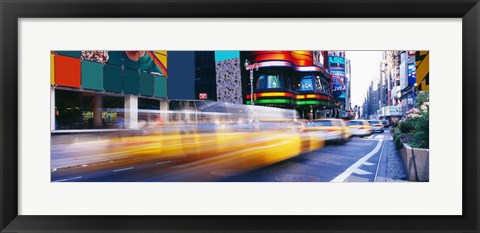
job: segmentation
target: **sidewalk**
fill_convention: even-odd
[[[406,171],[403,163],[401,158],[401,154],[399,150],[396,150],[394,142],[390,134],[386,134],[383,147],[381,151],[383,151],[379,166],[377,175],[376,182],[407,182],[408,180]]]

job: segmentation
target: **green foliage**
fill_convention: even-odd
[[[390,134],[393,136],[391,137],[395,137],[397,134],[401,133],[399,129],[395,127],[391,129]]]
[[[429,117],[428,113],[426,114],[421,114],[421,117],[417,118],[417,119],[414,130],[415,130],[415,134],[413,136],[415,143],[416,144],[411,146],[415,147],[420,148],[429,148]]]
[[[400,130],[398,134],[394,136],[394,142],[396,146],[396,149],[401,149],[403,147],[403,143],[402,140],[403,136],[401,132],[400,133]]]
[[[429,148],[429,116],[428,112],[423,112],[419,113],[419,117],[412,118],[408,118],[399,124],[398,128],[394,132],[394,138],[397,148],[401,148],[401,141],[407,143],[411,146],[415,148]]]
[[[407,118],[403,120],[396,125],[392,128],[391,133],[397,148],[398,149],[402,148],[403,143],[407,143],[411,146],[415,148],[429,148],[429,100],[428,91],[423,91],[418,94],[418,106],[420,110],[413,109],[407,114]]]
[[[393,124],[393,128],[397,128],[399,125],[399,121],[397,121]]]
[[[425,102],[429,102],[429,91],[422,91],[418,93],[417,98],[417,108],[421,108],[419,107],[425,103]]]
[[[399,124],[399,128],[402,133],[409,133],[413,131],[415,127],[415,119],[409,119],[405,121],[404,121]]]

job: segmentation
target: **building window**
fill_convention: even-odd
[[[80,92],[61,90],[55,90],[55,129],[80,129],[84,128],[83,118],[81,109],[82,105],[82,96]]]
[[[300,78],[300,82],[299,82],[297,90],[300,91],[312,91],[314,90],[313,83],[313,75],[305,75]]]
[[[263,74],[259,76],[256,86],[256,89],[267,89],[284,88],[284,86],[281,78],[280,75],[276,74]]]
[[[160,101],[156,99],[142,98],[138,98],[138,118],[140,125],[148,123],[152,123],[154,122],[158,123],[160,120]]]
[[[70,129],[94,129],[123,128],[123,123],[119,122],[123,119],[124,98],[120,96],[104,96],[98,93],[83,92],[77,91],[55,89],[55,130]]]

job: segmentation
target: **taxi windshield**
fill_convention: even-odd
[[[348,124],[346,125],[350,125],[348,126],[353,125],[363,125],[363,122],[359,121],[350,121],[346,123]]]
[[[307,125],[311,126],[315,126],[313,127],[320,126],[332,126],[332,122],[329,120],[323,120],[321,121],[311,122]]]

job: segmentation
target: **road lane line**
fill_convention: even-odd
[[[385,144],[382,144],[382,151],[380,153],[379,159],[378,161],[376,170],[374,178],[374,182],[376,182],[379,168],[381,161],[385,146]]]
[[[162,164],[169,163],[172,161],[162,161],[160,162],[154,163],[158,165]]]
[[[364,175],[368,175],[373,173],[366,171],[359,168],[357,168],[354,172],[355,174]]]
[[[342,173],[332,180],[329,182],[342,182],[347,178],[353,173],[364,163],[375,154],[379,151],[381,146],[382,146],[383,139],[380,139],[377,144],[375,148],[370,152],[364,156],[352,165]]]
[[[376,165],[374,163],[366,162],[362,164],[366,166],[371,166]]]
[[[52,182],[62,182],[71,180],[80,179],[82,178],[82,176],[78,176],[78,177],[63,179],[62,179],[54,181]]]
[[[135,167],[130,167],[121,169],[113,170],[113,172],[118,172],[122,171],[129,170],[133,169]]]

